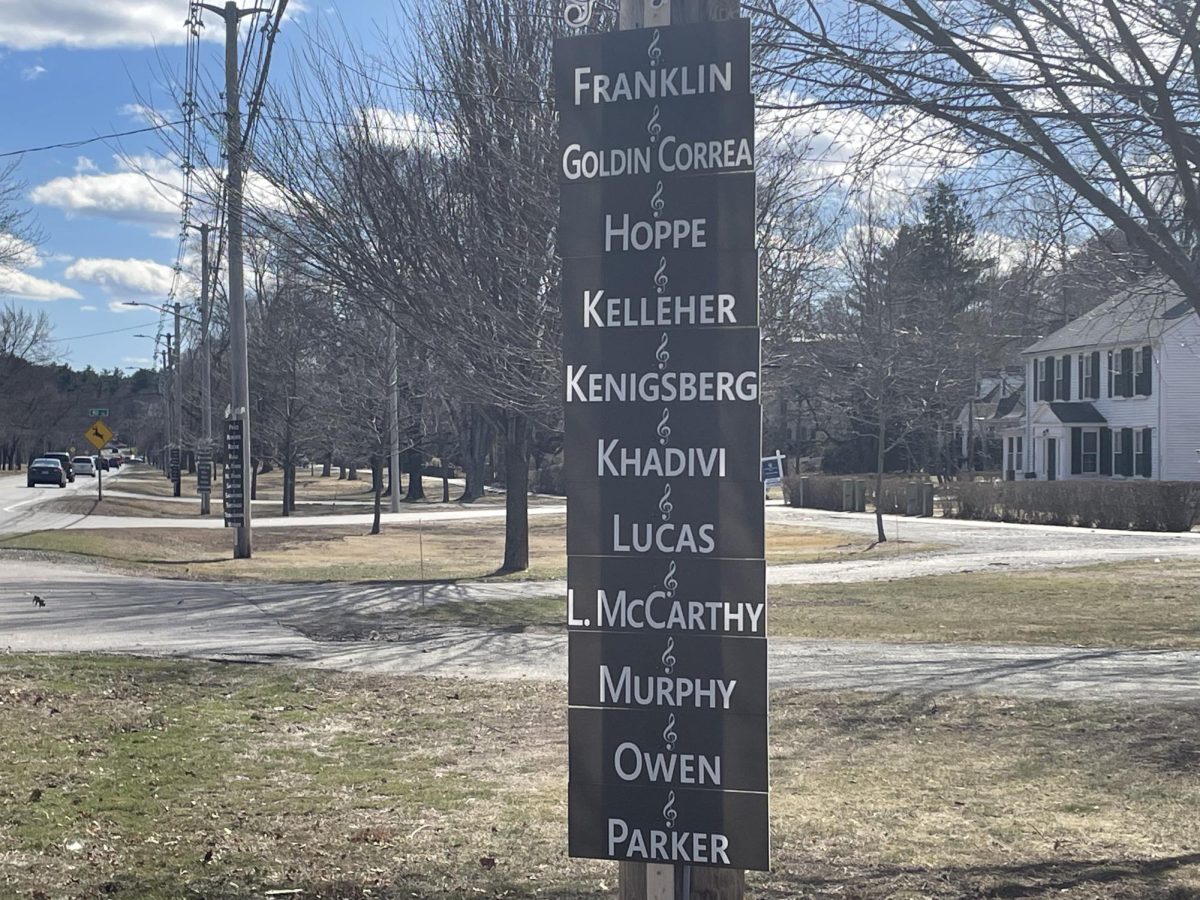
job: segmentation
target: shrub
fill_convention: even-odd
[[[1197,521],[1200,504],[1200,485],[1185,482],[1083,481],[1026,482],[958,482],[945,486],[945,515],[959,518],[1032,524],[1178,532],[1189,531]]]
[[[831,476],[787,476],[783,482],[784,499],[789,506],[841,511],[843,507],[842,483],[847,479]],[[807,483],[805,497],[801,496],[801,480]]]

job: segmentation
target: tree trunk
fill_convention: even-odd
[[[321,477],[323,478],[327,478],[331,477],[332,461],[331,457],[327,457],[323,463]]]
[[[404,500],[413,502],[426,499],[423,484],[422,472],[424,464],[424,454],[417,448],[410,450],[407,458],[409,479],[408,491]]]
[[[254,459],[252,458],[251,470],[252,478],[250,497],[251,502],[257,498],[257,482],[259,473],[259,469]]]
[[[375,535],[381,534],[381,520],[383,485],[382,458],[378,455],[372,455],[371,460],[374,489],[373,523],[370,534]]]
[[[473,408],[466,413],[466,421],[460,432],[464,473],[466,483],[464,491],[458,502],[472,502],[484,496],[486,457],[493,439],[493,429],[481,410]]]
[[[529,564],[528,481],[528,424],[524,416],[513,411],[507,415],[505,442],[506,507],[504,562],[501,568],[501,572],[514,572],[528,570]]]
[[[887,540],[884,527],[882,504],[882,489],[886,450],[886,416],[884,405],[881,401],[877,404],[878,420],[875,498],[876,498],[875,511],[878,543],[883,543]]]
[[[292,467],[286,461],[282,468],[283,479],[281,511],[282,516],[287,517],[290,515],[289,501],[289,490]]]
[[[398,472],[393,471],[391,461],[390,453],[385,463],[387,484],[383,494],[384,497],[391,497],[393,492],[400,489]]]
[[[442,503],[450,503],[450,494],[449,481],[451,468],[449,463],[443,456],[442,467]]]
[[[359,480],[359,475],[356,463],[352,462],[349,466],[348,471],[347,480],[354,481]]]

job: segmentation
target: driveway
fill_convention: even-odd
[[[489,679],[565,680],[566,674],[566,634],[413,626],[394,642],[314,640],[324,622],[357,616],[394,616],[396,621],[421,604],[563,593],[561,583],[414,586],[380,585],[232,585],[126,577],[9,558],[0,561],[0,650],[11,652],[94,652],[197,659],[270,662],[353,671],[429,675],[466,675]],[[1196,702],[1200,697],[1200,652],[923,644],[775,639],[770,644],[769,675],[771,687],[930,693],[976,693],[1035,697]],[[43,608],[32,603],[34,593],[46,603]]]

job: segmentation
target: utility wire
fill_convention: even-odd
[[[147,322],[123,328],[59,338],[52,338],[48,340],[51,342],[66,342],[127,332],[143,328],[147,328],[157,324],[153,322]]]

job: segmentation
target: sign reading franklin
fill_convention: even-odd
[[[750,28],[747,20],[615,32],[560,40],[555,53],[556,93],[560,115],[560,224],[566,436],[570,742],[569,841],[571,855],[631,861],[763,869],[769,866],[765,575],[761,469],[760,343],[755,242],[754,105],[750,89]]]

